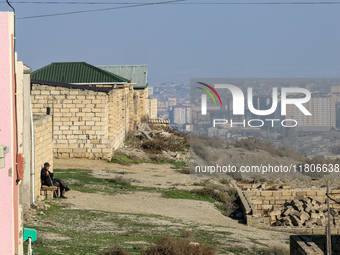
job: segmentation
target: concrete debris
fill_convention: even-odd
[[[271,225],[276,226],[296,226],[300,227],[305,226],[311,228],[315,226],[321,226],[323,227],[327,225],[328,221],[327,204],[324,203],[316,199],[306,196],[300,196],[286,204],[285,208],[281,210],[277,210],[269,212],[270,220]],[[340,226],[340,217],[337,212],[331,209],[331,214],[330,218],[332,226]]]
[[[162,130],[160,131],[156,130],[152,130],[148,124],[145,123],[141,123],[137,125],[136,130],[134,135],[139,138],[146,138],[150,140],[153,140],[156,136],[158,133],[161,137],[168,138],[172,135],[171,134]]]

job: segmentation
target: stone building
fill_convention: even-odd
[[[150,101],[147,87],[140,89],[134,89],[133,85],[123,78],[85,63],[54,63],[32,73],[31,78],[31,88],[32,110],[34,115],[51,115],[53,126],[52,136],[53,140],[53,152],[55,158],[87,158],[92,159],[97,158],[110,159],[113,153],[123,142],[127,134],[144,118],[149,116]]]

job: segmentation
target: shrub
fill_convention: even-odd
[[[34,241],[34,244],[40,244],[40,245],[45,243],[45,239],[43,235],[39,235],[38,233],[35,243]]]
[[[174,137],[167,138],[163,138],[159,136],[158,135],[155,139],[149,140],[144,140],[142,144],[140,146],[142,149],[156,154],[161,152],[162,151],[169,151],[167,150],[174,151],[182,151],[184,150],[184,146],[181,141],[180,141]]]
[[[226,178],[222,178],[224,179],[219,179],[220,183],[222,184],[229,185],[230,183],[230,179]]]
[[[130,255],[132,254],[126,251],[126,250],[119,246],[115,246],[115,247],[106,251],[103,251],[105,252],[98,254],[101,255]]]
[[[141,255],[216,255],[216,253],[214,249],[201,244],[192,244],[188,241],[178,241],[174,239],[167,235],[163,237],[156,243],[157,244],[151,246],[143,251],[142,251]]]
[[[183,238],[187,238],[192,236],[193,235],[193,231],[189,229],[181,229],[180,237],[181,236]]]
[[[286,255],[290,254],[288,249],[282,246],[274,246],[272,247],[261,249],[258,251],[258,254],[269,255]]]
[[[191,172],[190,173],[190,168],[184,168],[180,170],[181,173],[186,174],[190,174]]]
[[[205,187],[204,187],[200,189],[195,189],[191,192],[203,195],[208,195],[214,199],[219,202],[221,202],[221,204],[216,205],[217,207],[224,215],[229,216],[234,212],[239,209],[239,199],[237,195],[237,191],[235,188],[231,188],[229,185],[227,186],[215,184],[208,181],[205,182]]]

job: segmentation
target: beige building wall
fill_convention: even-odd
[[[108,94],[104,92],[100,92],[88,90],[74,89],[59,87],[33,84],[31,92],[32,102],[32,110],[34,115],[46,115],[47,107],[50,107],[50,113],[53,117],[53,149],[54,157],[59,158],[102,158],[109,159],[111,156],[111,143],[108,139]]]
[[[49,171],[53,172],[53,151],[52,128],[52,116],[35,116],[33,121],[34,137],[34,184],[35,200],[40,200],[41,178],[40,179],[41,170],[43,167],[45,162],[49,162],[51,166]]]
[[[58,86],[32,84],[31,96],[32,102],[32,110],[34,115],[46,115],[47,108],[51,109],[49,114],[53,116],[53,149],[54,157],[59,158],[87,158],[92,159],[96,158],[111,159],[113,152],[123,143],[128,132],[132,131],[136,124],[140,123],[143,117],[149,115],[149,106],[147,88],[142,90],[134,90],[132,86],[127,84],[105,92],[86,89],[69,88]]]
[[[149,117],[150,119],[154,119],[157,118],[157,99],[155,98],[151,98],[153,99],[149,99]]]

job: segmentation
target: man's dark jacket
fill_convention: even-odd
[[[53,186],[53,173],[52,173],[48,170],[46,168],[42,168],[41,171],[41,181],[42,185],[51,186]],[[48,171],[48,177],[46,174]]]

